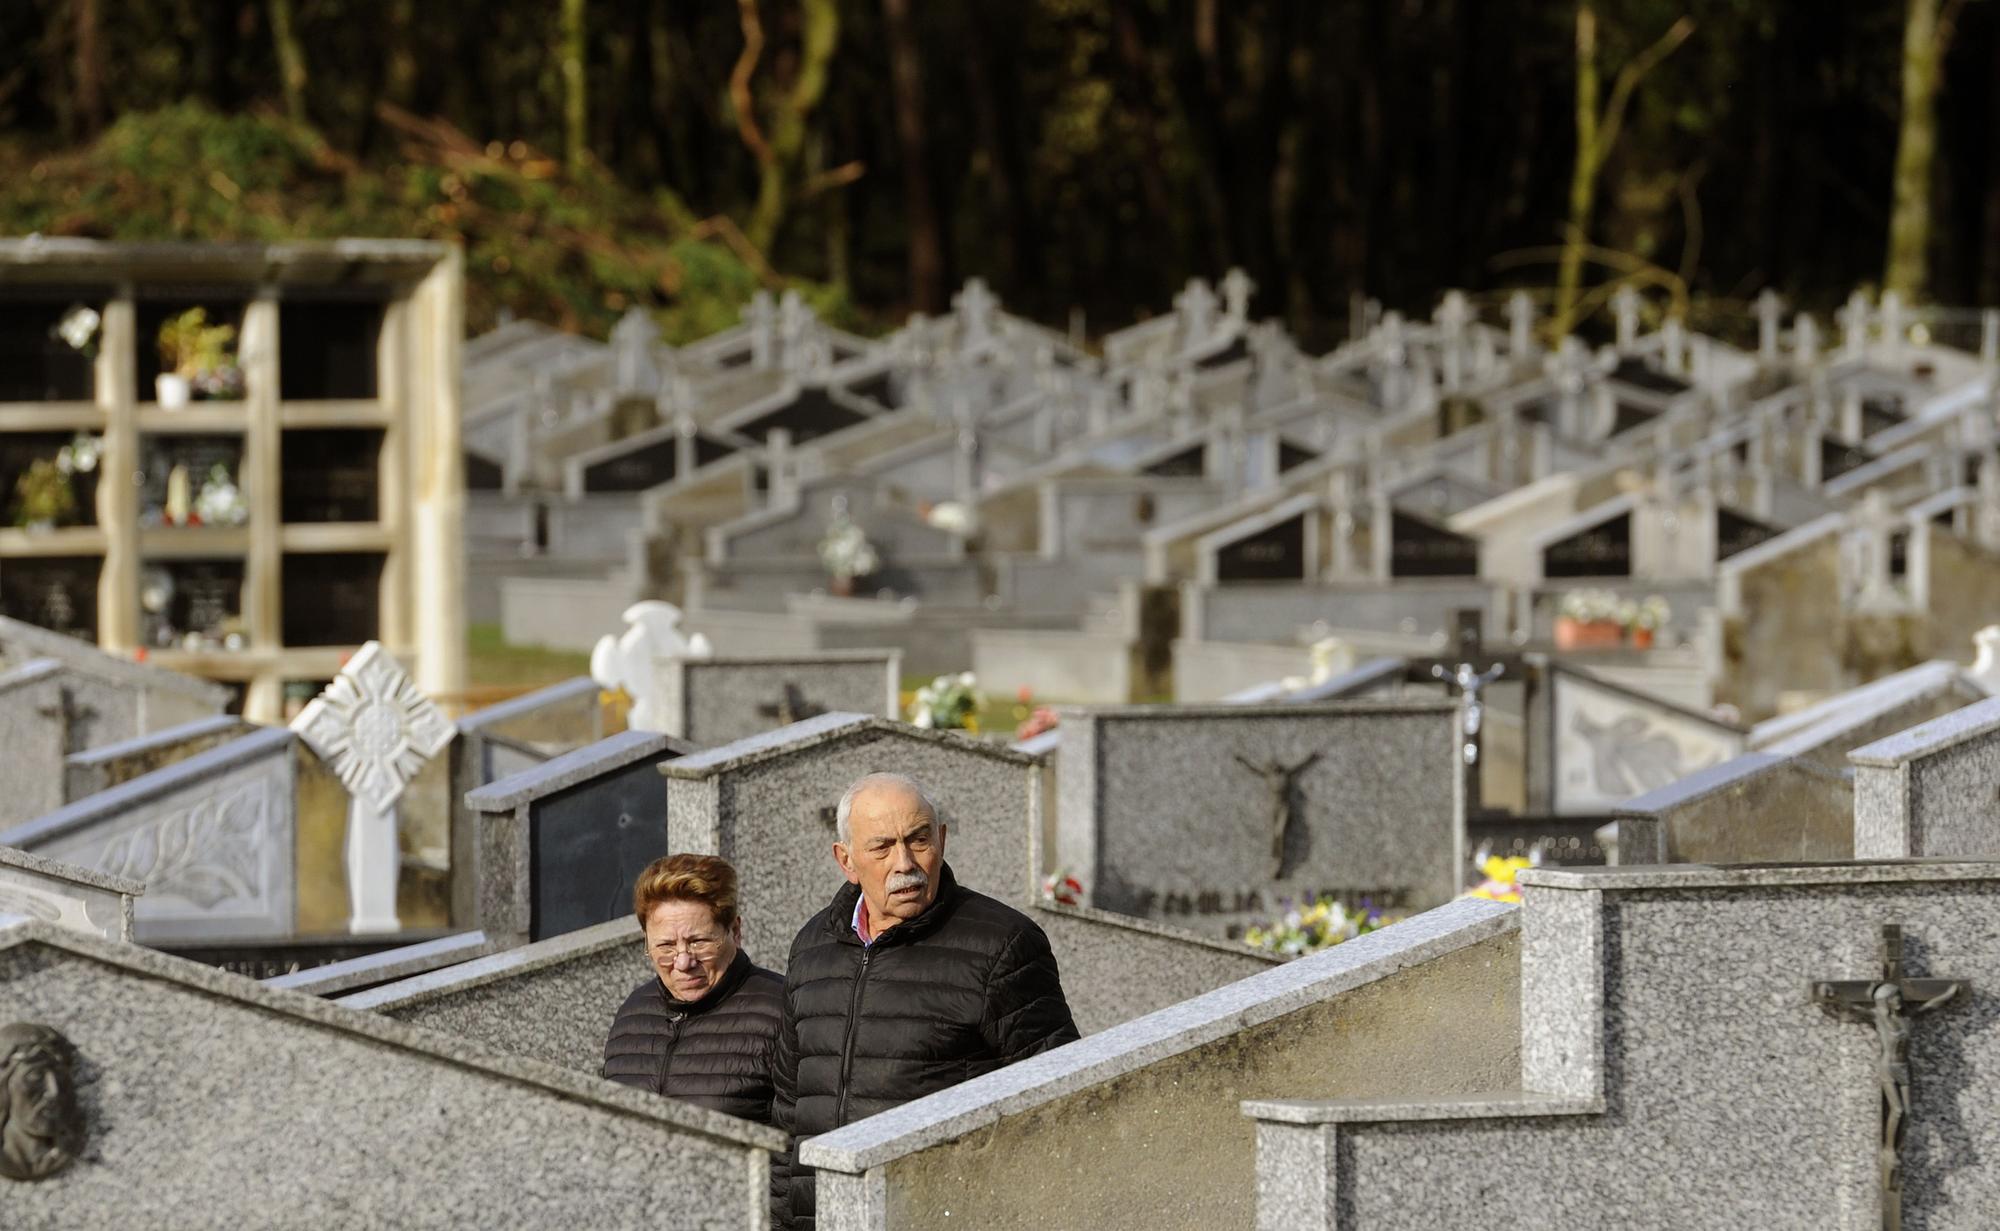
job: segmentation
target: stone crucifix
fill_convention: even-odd
[[[778,726],[786,726],[827,712],[824,708],[807,700],[796,683],[788,681],[783,684],[780,695],[776,701],[759,706],[757,711],[760,716],[773,719]]]
[[[398,803],[411,781],[453,738],[454,726],[415,684],[397,661],[378,642],[370,641],[351,657],[327,688],[303,709],[291,725],[294,732],[340,779],[350,796],[346,857],[351,908],[350,933],[399,931],[396,902],[400,865]]]
[[[1872,1024],[1878,1039],[1877,1069],[1881,1114],[1878,1160],[1880,1175],[1880,1225],[1883,1231],[1900,1231],[1903,1187],[1902,1155],[1911,1109],[1912,1088],[1909,1055],[1912,1018],[1940,1008],[1965,994],[1970,986],[1963,980],[1906,978],[1903,972],[1903,938],[1900,924],[1882,926],[1882,967],[1879,979],[1812,982],[1810,992],[1813,1002],[1839,1020]]]
[[[1282,878],[1287,840],[1300,810],[1298,779],[1323,753],[1316,751],[1290,766],[1275,760],[1263,763],[1254,762],[1240,754],[1234,754],[1235,760],[1245,768],[1263,780],[1270,793],[1270,835],[1271,839],[1270,878],[1273,882]]]

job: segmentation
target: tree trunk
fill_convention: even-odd
[[[75,36],[75,84],[78,111],[84,133],[93,137],[102,129],[105,119],[103,88],[103,57],[100,29],[98,0],[74,0]]]
[[[909,237],[908,271],[911,306],[918,311],[936,312],[944,305],[943,248],[937,213],[930,189],[925,144],[924,99],[920,57],[910,22],[910,0],[883,0],[889,47],[897,136],[902,151],[906,222]]]
[[[770,134],[768,154],[761,167],[758,199],[745,234],[754,247],[769,255],[788,210],[812,114],[825,94],[829,65],[838,47],[840,23],[836,0],[801,0],[803,24],[801,58],[791,91],[779,101]]]
[[[1596,45],[1596,15],[1590,2],[1578,4],[1575,45],[1576,73],[1575,121],[1576,147],[1558,278],[1556,305],[1552,328],[1558,340],[1569,332],[1579,294],[1583,259],[1594,201],[1597,171],[1601,157],[1598,128],[1600,87]]]
[[[288,116],[293,123],[303,126],[310,123],[305,104],[307,73],[303,50],[295,32],[291,0],[270,0],[269,12],[283,95]]]
[[[561,12],[561,70],[564,94],[564,124],[566,165],[571,176],[579,175],[584,169],[588,156],[587,104],[585,0],[563,0]]]
[[[1943,46],[1938,28],[1939,0],[1908,0],[1902,61],[1902,110],[1893,184],[1893,211],[1890,225],[1884,289],[1900,292],[1908,301],[1919,300],[1925,292],[1931,220],[1931,181],[1936,149],[1936,97]]]

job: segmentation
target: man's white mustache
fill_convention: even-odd
[[[928,884],[928,875],[920,870],[892,873],[886,883],[886,890],[892,893],[910,889],[920,889]]]

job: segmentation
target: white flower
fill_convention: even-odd
[[[928,523],[934,527],[951,533],[964,534],[971,529],[971,513],[962,503],[951,501],[944,501],[932,507],[927,518]]]
[[[916,715],[912,721],[912,725],[919,728],[929,729],[934,726],[932,711],[927,704],[919,704]]]
[[[82,350],[89,346],[95,337],[101,322],[100,314],[89,306],[78,305],[70,309],[61,319],[57,327],[57,335],[74,350]]]
[[[959,675],[957,682],[961,686],[970,689],[976,687],[976,678],[973,672],[969,671],[965,671]]]

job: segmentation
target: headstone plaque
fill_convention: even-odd
[[[1397,509],[1392,514],[1390,573],[1395,577],[1477,576],[1479,567],[1479,544],[1477,540],[1451,531],[1427,519]]]
[[[1150,464],[1144,468],[1144,473],[1160,477],[1202,477],[1205,472],[1205,447],[1197,445]]]
[[[281,500],[282,519],[289,523],[372,523],[378,519],[378,493],[383,432],[370,429],[289,430],[283,437]]]
[[[1820,443],[1821,457],[1820,480],[1824,483],[1832,480],[1873,460],[1873,454],[1863,446],[1823,437]]]
[[[1325,895],[1406,914],[1450,899],[1460,889],[1459,707],[1449,701],[1347,702],[1309,706],[1139,706],[1063,712],[1063,765],[1089,768],[1059,775],[1057,863],[1083,882],[1094,906],[1228,937],[1283,913],[1286,901],[1301,903]]]
[[[1742,731],[1703,715],[1560,667],[1548,673],[1551,687],[1554,807],[1560,814],[1599,814],[1624,801],[1673,783],[1744,752],[1748,740]]]
[[[36,557],[0,561],[0,614],[94,642],[97,636],[97,598],[102,561],[95,557]]]
[[[666,787],[654,761],[647,760],[592,779],[587,790],[559,792],[539,801],[530,811],[529,839],[532,882],[530,936],[538,940],[628,915],[634,881],[649,862],[668,852],[665,831]]]
[[[191,502],[218,466],[232,482],[240,486],[245,439],[237,434],[144,435],[141,439],[143,480],[140,489],[141,520],[148,524],[198,524],[198,514],[184,523],[173,521],[178,512],[169,508],[176,470],[185,475]]]
[[[806,387],[791,402],[745,423],[734,425],[731,430],[765,442],[773,430],[782,429],[790,431],[793,444],[801,444],[864,421],[867,415],[834,402],[823,387]]]
[[[1726,508],[1718,508],[1716,512],[1717,520],[1717,562],[1726,560],[1739,553],[1777,536],[1780,532],[1777,527]]]
[[[1630,576],[1631,567],[1631,516],[1628,511],[1550,545],[1544,551],[1544,576],[1549,578]]]
[[[357,646],[378,636],[381,600],[381,576],[385,558],[379,553],[294,553],[284,556],[282,641],[289,646]]]
[[[1302,580],[1308,575],[1308,562],[1305,557],[1306,534],[1305,524],[1308,513],[1301,513],[1218,548],[1216,554],[1216,578],[1221,582],[1260,580]]]
[[[659,438],[583,467],[583,489],[588,493],[642,491],[676,480],[679,443],[674,432],[657,433]],[[731,446],[698,434],[694,441],[695,464],[699,469],[736,451]]]

